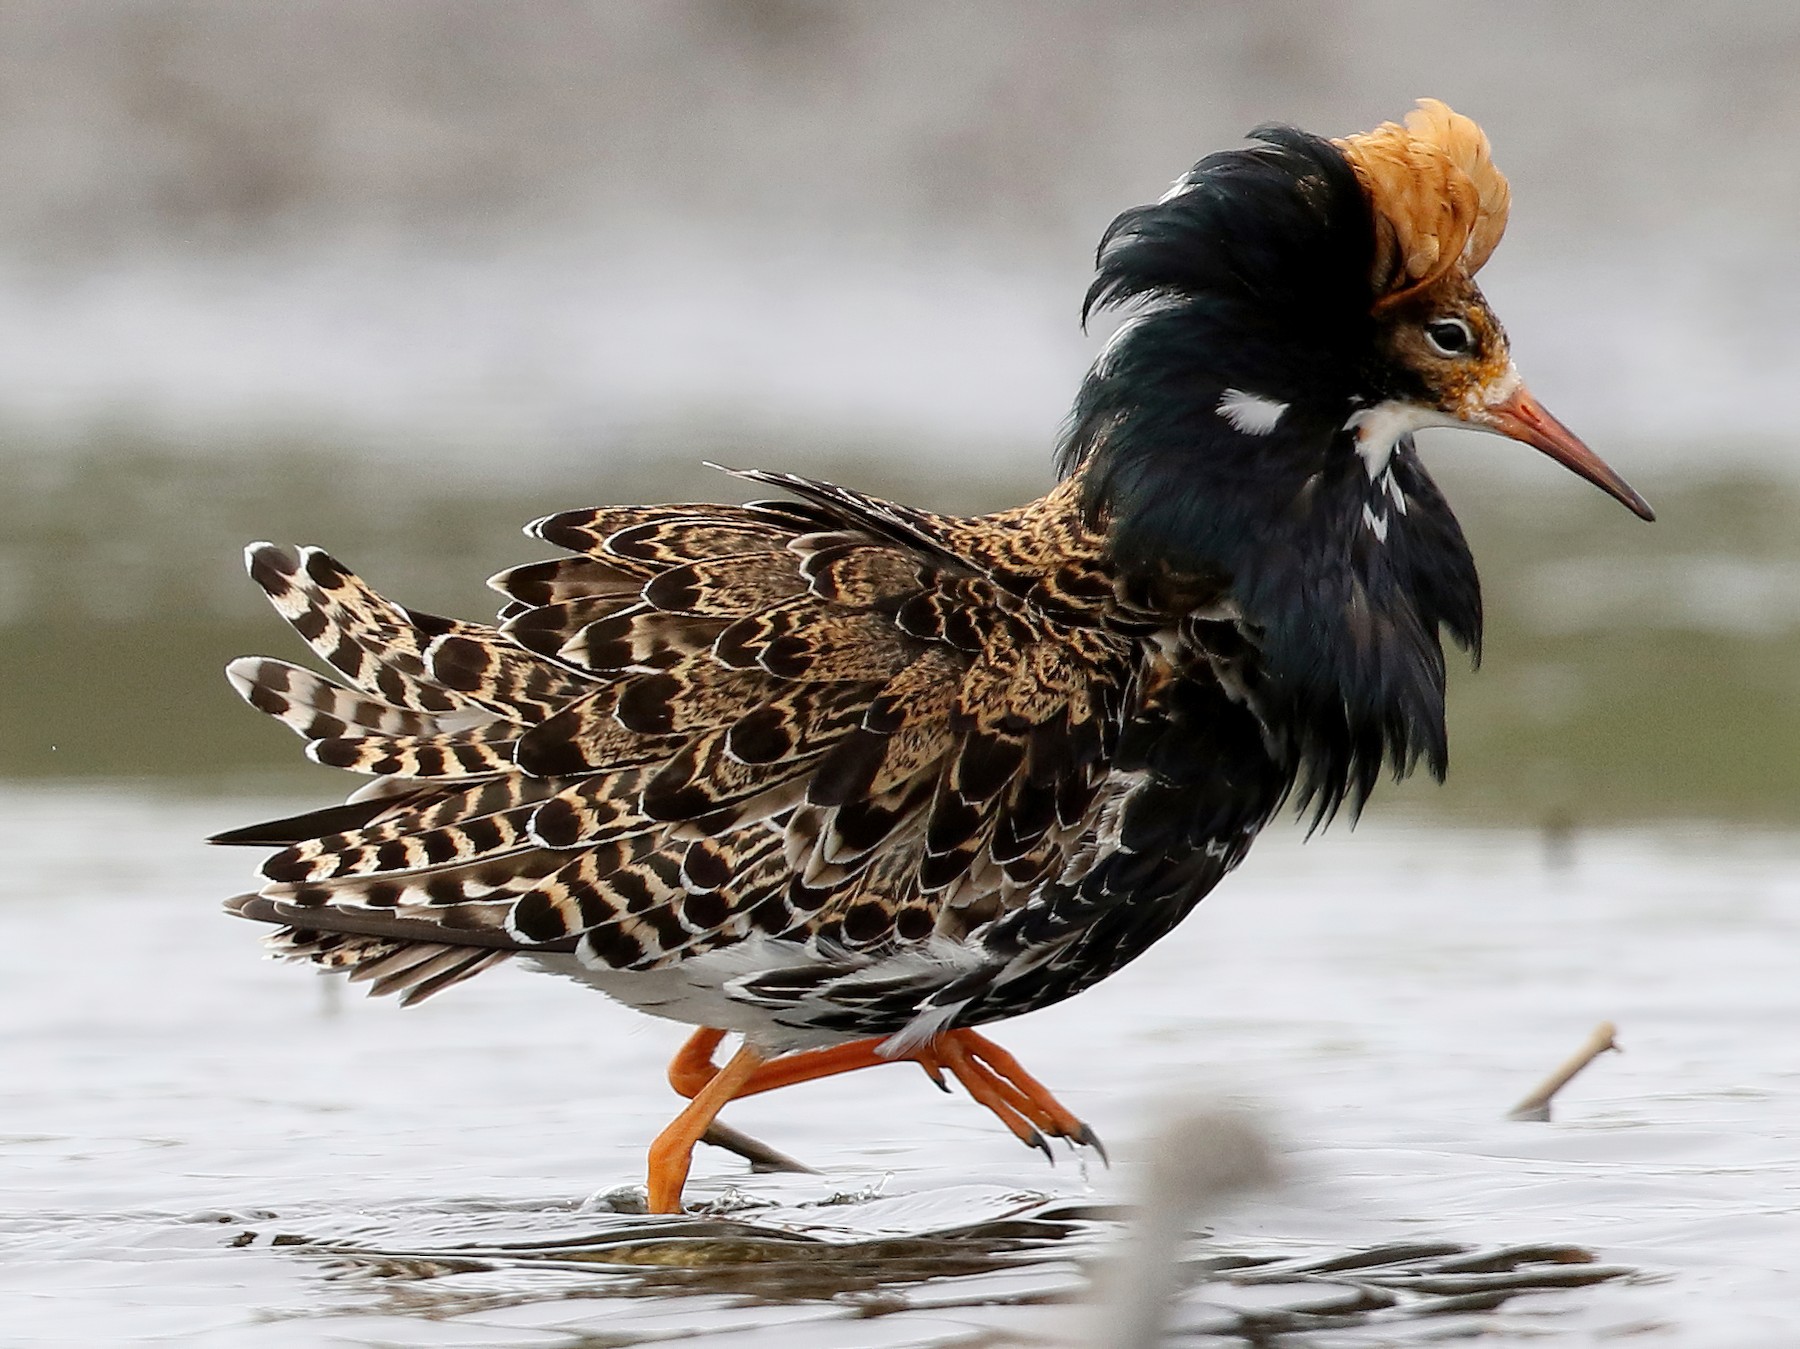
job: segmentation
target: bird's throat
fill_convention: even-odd
[[[1391,399],[1354,411],[1344,424],[1344,429],[1354,434],[1354,448],[1363,461],[1369,479],[1374,482],[1387,472],[1395,451],[1403,439],[1422,429],[1464,425],[1459,420],[1436,409],[1412,402]]]

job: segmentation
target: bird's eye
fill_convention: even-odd
[[[1423,326],[1427,341],[1434,351],[1443,356],[1452,357],[1468,353],[1474,346],[1473,336],[1469,327],[1462,319],[1444,318],[1430,321]]]

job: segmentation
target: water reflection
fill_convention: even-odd
[[[783,1325],[793,1309],[863,1321],[894,1317],[896,1331],[882,1343],[987,1343],[989,1332],[974,1325],[952,1342],[923,1327],[915,1338],[905,1328],[921,1312],[947,1317],[1009,1309],[1011,1330],[1062,1327],[1055,1342],[1068,1343],[1086,1317],[1072,1309],[1089,1298],[1092,1267],[1118,1244],[1128,1213],[1093,1203],[996,1192],[963,1185],[906,1197],[911,1233],[896,1232],[896,1213],[878,1198],[786,1207],[741,1200],[715,1205],[709,1217],[599,1221],[590,1215],[445,1209],[306,1233],[245,1229],[229,1242],[233,1248],[278,1243],[323,1267],[343,1287],[363,1290],[346,1309],[491,1326],[496,1311],[532,1311],[538,1324],[602,1330],[620,1347],[673,1335],[723,1343],[759,1326]],[[1254,1343],[1274,1334],[1380,1326],[1387,1343],[1427,1343],[1454,1332],[1444,1320],[1493,1311],[1519,1295],[1558,1292],[1629,1277],[1632,1271],[1571,1245],[1534,1245],[1480,1250],[1450,1242],[1409,1242],[1295,1258],[1233,1249],[1198,1234],[1181,1262],[1170,1321],[1177,1330]],[[1033,1323],[1032,1307],[1053,1313]]]

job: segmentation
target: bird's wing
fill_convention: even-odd
[[[498,629],[418,614],[383,600],[324,553],[252,549],[250,570],[283,614],[354,689],[275,661],[241,660],[231,672],[245,698],[309,738],[312,758],[376,777],[373,800],[227,835],[227,841],[286,843],[262,869],[268,883],[238,911],[289,925],[288,953],[365,970],[406,992],[405,967],[448,981],[469,973],[445,950],[496,958],[511,950],[575,950],[585,962],[613,969],[651,969],[762,935],[823,959],[958,941],[1020,903],[1062,868],[1090,824],[1136,669],[1136,644],[1102,628],[1070,626],[1033,609],[932,534],[931,518],[854,500],[585,510],[545,518],[531,531],[576,555],[512,570],[493,582],[509,600]],[[345,934],[320,951],[320,933]]]

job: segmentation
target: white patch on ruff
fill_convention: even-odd
[[[1470,426],[1467,422],[1443,412],[1414,403],[1397,400],[1389,400],[1354,412],[1344,424],[1344,430],[1355,431],[1357,452],[1362,456],[1371,483],[1387,471],[1398,441],[1404,436],[1425,428],[1443,426]]]
[[[1238,431],[1250,435],[1266,435],[1273,431],[1288,408],[1289,404],[1235,388],[1227,388],[1222,395],[1217,408],[1217,413]]]
[[[1398,513],[1403,516],[1409,513],[1404,492],[1399,487],[1391,469],[1383,475],[1382,485],[1392,500]]]
[[[1387,541],[1389,526],[1389,517],[1385,514],[1377,514],[1371,505],[1365,504],[1362,513],[1363,522],[1375,535],[1378,541],[1383,544]]]

